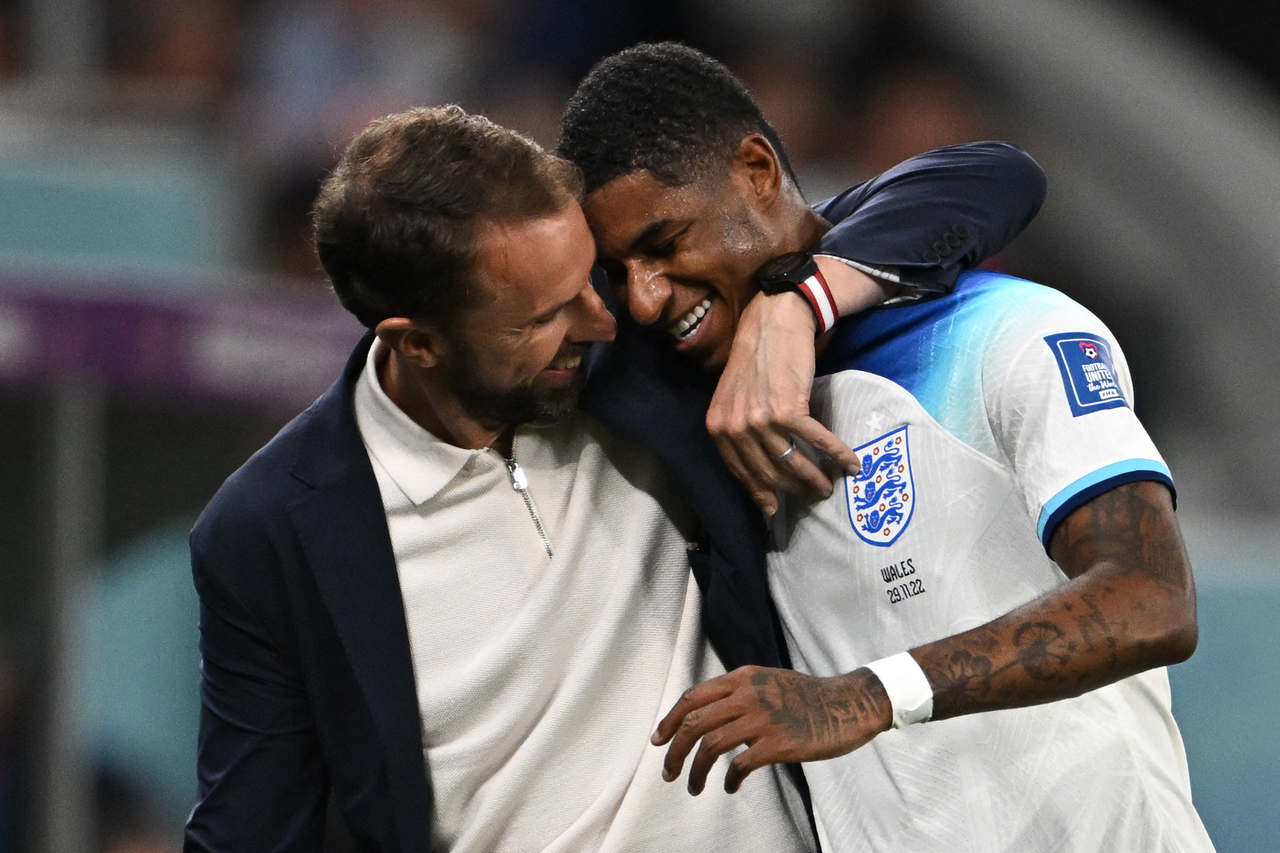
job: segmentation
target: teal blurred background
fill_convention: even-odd
[[[603,54],[643,39],[678,38],[713,52],[741,74],[778,128],[812,202],[934,145],[984,138],[1009,139],[1033,153],[1049,175],[1049,197],[1037,220],[992,265],[1066,290],[1110,324],[1130,358],[1137,406],[1180,485],[1180,516],[1198,574],[1201,638],[1198,654],[1170,672],[1198,808],[1220,851],[1280,850],[1280,817],[1268,794],[1280,787],[1280,658],[1271,635],[1280,614],[1280,455],[1274,450],[1280,404],[1280,60],[1274,49],[1280,12],[1253,4],[1074,0],[794,0],[670,0],[611,4],[556,0],[0,0],[0,438],[0,792],[0,851],[176,851],[193,792],[198,673],[195,600],[188,573],[185,532],[223,478],[328,385],[360,330],[327,293],[310,248],[305,215],[318,181],[352,132],[374,117],[413,105],[456,102],[554,145],[560,109],[576,81]]]

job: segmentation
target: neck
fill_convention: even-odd
[[[392,402],[416,423],[444,442],[465,449],[480,449],[492,447],[506,456],[510,455],[513,425],[484,422],[468,415],[454,396],[448,392],[435,371],[411,364],[393,350],[389,350],[378,361],[378,376],[381,386]]]
[[[790,234],[790,247],[786,251],[799,251],[813,248],[823,236],[831,229],[832,225],[806,205],[802,205],[802,210],[796,217],[795,225]]]
[[[787,181],[781,192],[773,212],[778,241],[773,248],[773,256],[813,248],[825,233],[832,228],[832,224],[816,213],[805,201],[798,188],[792,182]]]

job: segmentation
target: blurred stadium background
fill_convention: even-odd
[[[0,851],[173,851],[193,794],[198,665],[195,604],[186,562],[185,530],[225,475],[327,385],[360,330],[327,296],[310,253],[305,214],[317,181],[351,133],[371,118],[412,105],[455,101],[553,145],[561,106],[576,80],[603,54],[639,40],[676,37],[713,52],[742,74],[780,130],[812,201],[934,145],[980,138],[1008,138],[1034,154],[1049,173],[1050,197],[1035,224],[995,265],[1069,291],[1115,330],[1133,365],[1139,409],[1180,483],[1180,512],[1199,577],[1202,645],[1194,658],[1171,672],[1198,807],[1220,851],[1280,848],[1280,818],[1271,795],[1280,785],[1280,668],[1273,633],[1280,610],[1280,453],[1280,287],[1280,10],[1244,0],[918,0],[658,0],[608,3],[546,0],[0,0],[0,459]]]

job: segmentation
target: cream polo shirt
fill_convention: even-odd
[[[454,448],[417,425],[388,399],[376,380],[376,342],[354,395],[357,420],[381,491],[404,600],[428,774],[434,794],[433,842],[451,851],[616,851],[811,850],[806,820],[785,773],[759,770],[731,797],[721,787],[728,759],[721,759],[701,797],[691,797],[682,784],[661,781],[662,751],[647,742],[658,721],[685,688],[724,671],[699,630],[699,591],[687,566],[686,539],[672,518],[687,526],[688,516],[650,456],[610,435],[583,413],[556,425],[518,427],[513,444],[516,473],[497,451]],[[523,475],[527,491],[512,488]]]

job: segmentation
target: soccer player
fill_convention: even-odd
[[[668,744],[663,777],[673,781],[696,746],[687,787],[697,795],[713,760],[739,748],[724,782],[731,793],[752,770],[779,761],[804,761],[824,850],[1204,850],[1211,846],[1192,804],[1183,747],[1170,711],[1166,665],[1189,657],[1197,640],[1193,576],[1176,522],[1170,472],[1135,415],[1127,364],[1110,331],[1088,311],[1055,290],[1000,274],[972,271],[947,295],[880,308],[825,330],[812,394],[813,415],[855,450],[860,463],[826,499],[810,506],[786,502],[773,518],[768,580],[792,659],[802,672],[746,666],[690,689],[660,722],[653,743]],[[723,65],[686,47],[643,45],[608,58],[587,76],[570,102],[560,147],[581,165],[587,178],[585,209],[601,258],[638,322],[671,333],[675,352],[713,373],[724,366],[741,308],[760,291],[813,304],[815,330],[827,327],[824,276],[812,253],[839,203],[808,207],[800,199],[748,93]],[[808,449],[775,436],[769,451],[782,466],[802,464]],[[585,130],[609,128],[603,151],[592,154]]]

